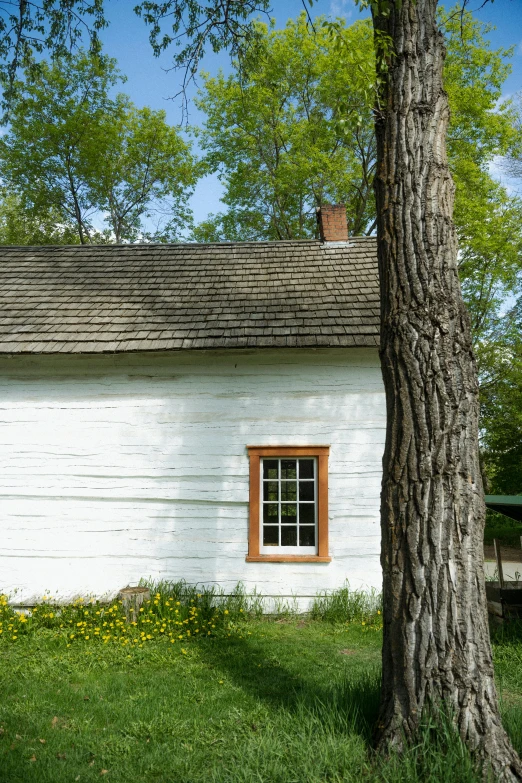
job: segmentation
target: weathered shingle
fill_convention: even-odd
[[[379,294],[375,238],[353,238],[348,244],[324,245],[317,241],[213,244],[9,247],[0,247],[0,353],[83,353],[249,347],[377,346],[379,327]]]

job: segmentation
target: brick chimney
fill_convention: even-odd
[[[346,209],[345,204],[339,204],[335,205],[324,205],[316,209],[317,219],[322,242],[346,242],[349,240]]]

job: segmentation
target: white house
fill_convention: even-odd
[[[302,602],[322,589],[339,587],[347,578],[352,586],[380,586],[379,543],[379,498],[385,426],[385,402],[378,355],[379,301],[375,239],[347,237],[330,232],[323,212],[323,241],[195,245],[0,247],[2,274],[0,284],[0,590],[27,604],[49,592],[56,597],[111,593],[142,578],[178,580],[218,585],[229,591],[239,582],[268,596],[298,596]]]

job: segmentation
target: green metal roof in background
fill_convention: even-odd
[[[485,502],[487,507],[493,510],[511,518],[519,522],[522,522],[522,495],[497,496],[493,495],[485,495]]]

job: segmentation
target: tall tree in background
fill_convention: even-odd
[[[4,188],[0,192],[0,245],[65,245],[78,243],[78,235],[74,224],[63,222],[63,215],[57,214],[51,207],[32,215],[24,208],[19,198]]]
[[[356,235],[370,232],[375,226],[375,202],[373,190],[376,151],[373,118],[373,91],[367,87],[375,67],[371,23],[367,20],[348,27],[340,20],[334,26],[335,36],[322,18],[315,19],[313,30],[302,13],[296,21],[290,20],[284,30],[273,31],[259,24],[252,52],[247,51],[228,77],[206,75],[197,105],[207,114],[200,140],[210,170],[217,171],[225,186],[224,202],[229,211],[209,218],[194,231],[195,238],[202,241],[308,238],[316,233],[315,207],[323,203],[347,202],[350,232]],[[444,82],[450,102],[451,116],[448,134],[449,163],[456,186],[455,220],[459,239],[461,280],[465,282],[465,299],[471,309],[475,347],[491,336],[488,329],[507,295],[515,294],[521,289],[522,203],[491,176],[489,168],[495,157],[505,155],[520,136],[511,107],[500,101],[503,84],[509,72],[512,50],[492,49],[487,39],[488,27],[455,8],[439,14],[448,52],[444,69]]]
[[[11,191],[18,194],[29,213],[36,214],[51,207],[66,222],[74,222],[81,243],[89,242],[93,234],[92,218],[98,208],[91,183],[100,179],[103,169],[103,150],[107,128],[118,113],[118,108],[109,96],[109,91],[121,78],[116,69],[115,61],[103,56],[93,56],[82,51],[74,60],[55,59],[52,63],[42,63],[36,73],[28,73],[26,82],[16,84],[15,97],[11,102],[9,131],[0,141],[0,170],[4,181]]]
[[[496,317],[490,325],[488,337],[480,344],[481,352],[494,357],[489,362],[490,376],[481,387],[482,415],[481,424],[484,432],[482,440],[484,463],[492,492],[499,494],[522,494],[522,294],[520,285],[510,291],[517,301],[502,317]],[[522,146],[519,141],[522,134],[522,95],[518,94],[514,102],[515,126],[519,135],[503,160],[505,169],[519,187],[522,182]],[[517,233],[512,231],[504,239],[522,256],[522,250],[516,241]],[[522,210],[518,211],[518,226],[521,222]]]
[[[21,68],[30,68],[36,71],[39,67],[37,56],[47,51],[58,57],[66,57],[84,37],[88,37],[90,44],[90,52],[99,52],[99,31],[107,26],[103,11],[103,0],[0,0],[0,81],[3,90],[2,105],[7,111],[16,93],[17,74]]]
[[[490,28],[474,19],[469,13],[460,14],[457,7],[439,14],[447,46],[447,54],[444,66],[444,85],[448,95],[451,114],[448,135],[449,164],[456,188],[454,217],[459,243],[459,272],[466,304],[470,313],[474,347],[479,366],[481,388],[494,382],[503,364],[504,347],[510,345],[514,313],[505,313],[505,300],[522,295],[522,199],[513,195],[491,175],[490,168],[495,160],[519,148],[522,137],[514,109],[509,101],[502,102],[502,88],[510,69],[509,60],[513,50],[492,50],[486,38]]]
[[[189,221],[190,216],[186,205],[195,177],[195,170],[189,148],[177,131],[166,123],[164,112],[136,108],[125,95],[110,96],[110,90],[120,78],[114,61],[102,55],[90,55],[81,51],[77,56],[42,64],[37,72],[28,74],[25,83],[16,86],[16,96],[11,102],[11,121],[9,131],[0,141],[0,170],[6,187],[17,196],[29,216],[47,215],[50,208],[62,224],[75,225],[80,243],[107,241],[135,241],[144,231],[142,219],[161,212],[170,238]],[[104,214],[108,228],[105,232],[95,229],[93,219],[101,223]]]
[[[481,390],[481,426],[483,430],[482,441],[482,453],[490,490],[494,494],[505,495],[509,494],[522,495],[522,301],[521,298],[507,315],[511,328],[508,342],[502,334],[501,349],[497,351],[495,366],[497,376],[494,382],[484,384]]]
[[[296,21],[290,20],[283,30],[274,31],[258,23],[256,40],[227,78],[221,73],[216,77],[204,76],[204,85],[196,104],[206,115],[204,130],[200,135],[201,146],[207,151],[206,162],[212,171],[218,171],[226,189],[222,199],[229,211],[206,221],[195,233],[196,239],[274,240],[313,237],[317,229],[315,208],[325,203],[347,203],[350,230],[356,234],[370,233],[375,227],[375,210],[372,184],[375,164],[375,139],[372,120],[372,92],[368,88],[374,69],[372,29],[367,21],[341,29],[346,51],[353,54],[348,80],[339,51],[321,17],[315,20],[315,33],[309,26],[304,13]]]
[[[193,222],[187,202],[197,177],[197,168],[190,153],[189,145],[182,139],[178,131],[167,123],[165,112],[148,108],[138,109],[126,98],[119,96],[120,109],[107,127],[101,152],[103,167],[99,178],[91,183],[100,208],[108,214],[106,219],[116,242],[135,240],[140,237],[158,241],[171,241],[176,239],[181,231]],[[155,222],[155,230],[146,232],[143,222],[144,218]]]
[[[485,510],[478,449],[478,375],[473,352],[469,317],[463,302],[457,267],[457,241],[453,220],[454,187],[446,154],[446,135],[449,119],[448,98],[443,86],[444,42],[437,23],[437,0],[370,0],[376,41],[378,98],[376,106],[377,171],[375,178],[379,267],[381,290],[381,362],[387,401],[387,426],[381,506],[384,589],[384,631],[382,696],[377,738],[380,748],[399,747],[416,733],[423,712],[442,702],[449,709],[462,738],[498,781],[522,781],[522,766],[500,722],[488,629],[482,547]],[[184,56],[195,58],[202,49],[201,30],[214,35],[213,48],[230,43],[230,18],[241,4],[216,0],[203,5],[194,0],[169,0],[159,5],[150,1],[143,4],[159,35],[159,20],[173,13],[174,33],[185,32],[193,45]]]

